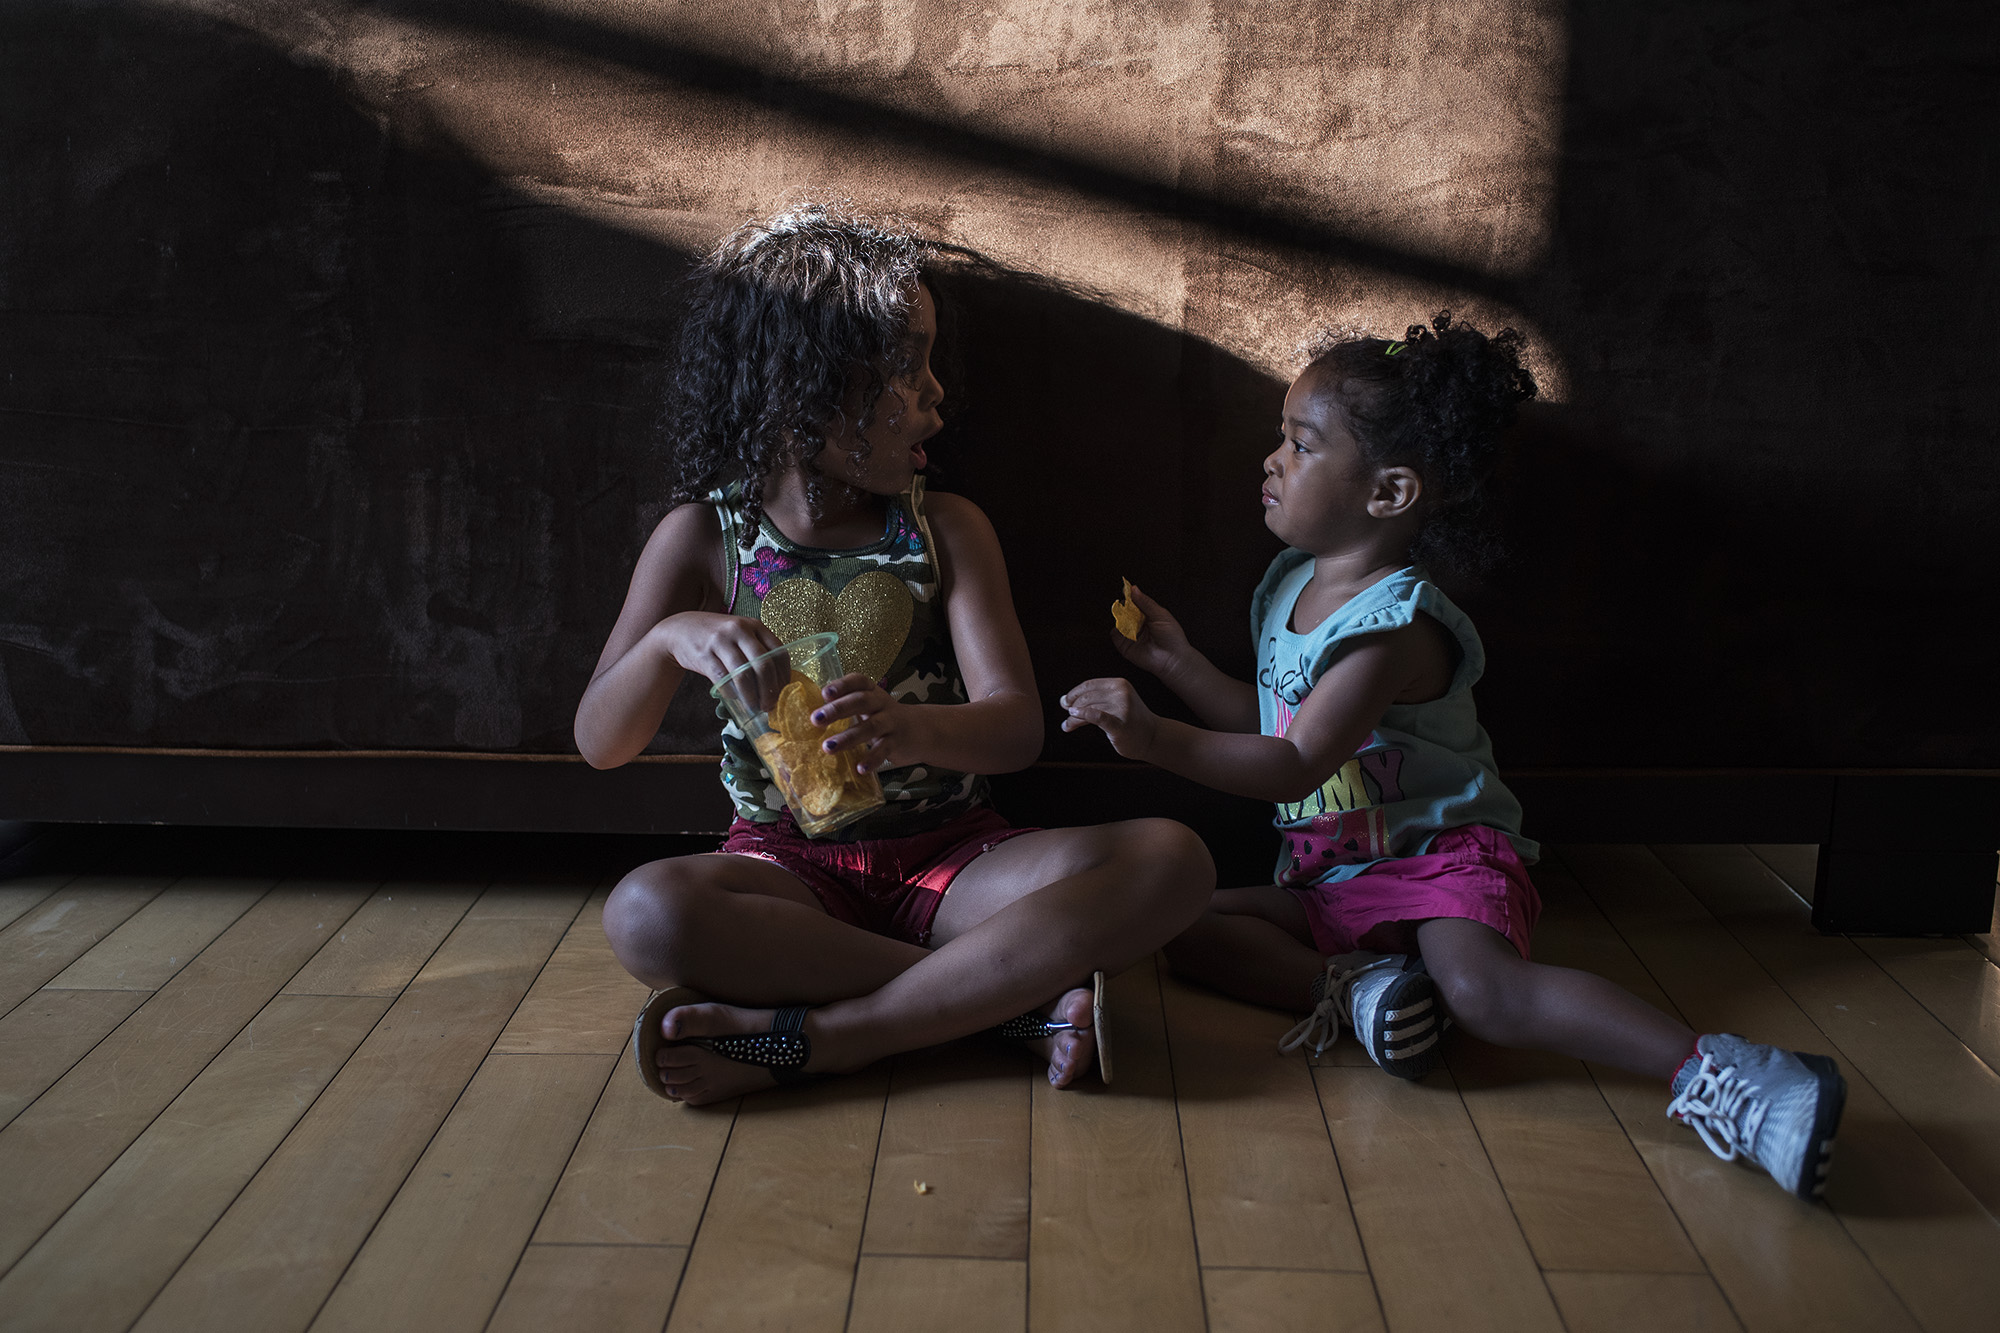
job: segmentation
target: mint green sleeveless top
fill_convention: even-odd
[[[1537,860],[1538,844],[1520,835],[1522,808],[1497,774],[1489,738],[1477,719],[1471,690],[1485,669],[1484,648],[1470,620],[1417,567],[1404,568],[1363,590],[1303,635],[1289,629],[1296,600],[1313,575],[1312,555],[1289,548],[1274,559],[1253,598],[1252,620],[1257,639],[1257,692],[1263,733],[1283,737],[1299,704],[1353,639],[1410,625],[1420,613],[1438,620],[1456,638],[1461,657],[1445,695],[1431,702],[1392,705],[1362,745],[1320,788],[1299,802],[1278,804],[1274,820],[1282,841],[1275,882],[1291,885],[1338,882],[1383,859],[1420,855],[1443,830],[1477,823],[1504,833],[1525,862]]]
[[[740,546],[744,520],[735,486],[709,494],[723,527],[729,614],[762,620],[784,642],[825,630],[837,630],[844,671],[868,673],[899,702],[911,704],[964,704],[968,698],[954,655],[939,594],[941,575],[923,505],[924,478],[918,475],[909,491],[888,501],[884,534],[869,546],[837,551],[796,546],[765,518],[749,551]],[[990,800],[985,777],[927,764],[881,770],[885,806],[827,836],[841,842],[908,836],[930,830]],[[779,790],[748,739],[719,706],[723,727],[722,779],[740,819],[755,823],[775,823],[786,811]]]

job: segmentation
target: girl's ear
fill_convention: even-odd
[[[1378,473],[1374,489],[1366,505],[1367,511],[1371,516],[1380,519],[1394,518],[1412,512],[1421,497],[1422,483],[1420,476],[1412,469],[1400,465],[1383,469]]]

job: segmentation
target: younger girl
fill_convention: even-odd
[[[640,555],[623,608],[575,717],[578,749],[597,768],[626,763],[651,741],[686,671],[715,680],[788,639],[837,628],[847,676],[826,685],[814,723],[853,719],[824,749],[880,778],[888,804],[827,838],[803,837],[746,737],[725,727],[722,775],[738,815],[718,853],[652,862],[626,875],[605,904],[604,927],[619,961],[657,991],[635,1029],[642,1076],[661,1095],[698,1105],[804,1075],[857,1069],[883,1056],[988,1029],[1037,1043],[1057,1087],[1109,1062],[1087,978],[1143,958],[1198,917],[1215,881],[1204,847],[1185,827],[1162,820],[1044,831],[1011,828],[989,807],[983,775],[1026,767],[1041,749],[1042,713],[995,533],[976,505],[924,490],[925,444],[940,428],[942,390],[929,365],[937,318],[924,270],[932,255],[912,238],[812,206],[737,230],[696,271],[682,346],[673,434],[675,503]]]
[[[1425,557],[1482,555],[1478,518],[1501,435],[1534,387],[1512,330],[1490,338],[1443,315],[1395,340],[1356,338],[1324,342],[1285,398],[1279,447],[1264,461],[1264,521],[1285,543],[1252,599],[1259,668],[1255,685],[1226,677],[1189,643],[1174,617],[1135,589],[1146,623],[1135,643],[1113,636],[1126,658],[1161,677],[1213,730],[1157,717],[1122,679],[1089,680],[1066,695],[1067,729],[1096,724],[1119,751],[1223,790],[1274,800],[1284,843],[1275,884],[1217,891],[1206,915],[1166,949],[1175,970],[1247,1000],[1312,1012],[1280,1046],[1325,1048],[1346,1022],[1383,1069],[1413,1079],[1434,1067],[1437,1041],[1451,1019],[1487,1042],[1559,1052],[1662,1078],[1671,1088],[1669,1111],[1726,1160],[1745,1154],[1803,1199],[1821,1192],[1846,1087],[1832,1060],[1691,1030],[1600,976],[1527,961],[1539,900],[1525,867],[1537,846],[1520,835],[1520,806],[1500,781],[1470,693],[1485,664],[1474,626],[1426,576]]]

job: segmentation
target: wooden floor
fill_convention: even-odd
[[[611,863],[569,880],[528,870],[472,882],[414,864],[330,877],[166,873],[140,855],[0,884],[0,1330],[98,1330],[983,1330],[1994,1329],[2000,1321],[2000,973],[1973,941],[1824,938],[1806,923],[1812,848],[1728,846],[1559,848],[1536,872],[1548,905],[1537,957],[1598,970],[1705,1030],[1724,1029],[1838,1057],[1852,1089],[1826,1205],[1805,1207],[1664,1119],[1662,1087],[1571,1060],[1497,1050],[1454,1036],[1447,1071],[1408,1085],[1374,1070],[1349,1039],[1317,1069],[1274,1049],[1290,1018],[1189,989],[1149,962],[1113,983],[1118,1084],[1056,1094],[1019,1053],[969,1044],[908,1056],[860,1075],[697,1112],[656,1101],[632,1076],[625,1047],[642,990],[612,962],[598,923]]]

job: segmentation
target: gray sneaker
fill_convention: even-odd
[[[1352,1029],[1373,1061],[1387,1072],[1405,1079],[1421,1078],[1437,1066],[1437,1043],[1447,1025],[1437,1001],[1435,985],[1420,960],[1404,955],[1360,952],[1332,957],[1319,984],[1322,994],[1312,1013],[1280,1039],[1279,1051],[1287,1052],[1309,1044],[1315,1058],[1336,1041],[1342,1024]]]
[[[1697,1039],[1698,1067],[1684,1067],[1675,1079],[1668,1117],[1692,1126],[1709,1149],[1726,1162],[1745,1155],[1798,1197],[1810,1201],[1823,1191],[1846,1094],[1846,1084],[1832,1058],[1783,1050],[1729,1034],[1707,1034]]]

